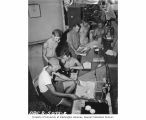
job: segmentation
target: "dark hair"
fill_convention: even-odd
[[[48,62],[47,66],[48,64],[48,66],[52,66],[52,64]]]
[[[75,26],[81,27],[79,23],[77,23],[73,25],[73,27],[77,27]]]
[[[52,35],[61,37],[63,33],[60,29],[55,29],[54,31],[53,29]]]
[[[102,1],[101,4],[104,5],[107,3],[104,1]]]
[[[68,58],[68,56],[72,57],[72,55],[70,51],[66,50],[65,52],[64,50],[64,56],[65,54]]]
[[[98,25],[100,22],[103,26],[103,21],[102,20],[98,20]]]

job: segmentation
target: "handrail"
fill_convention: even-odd
[[[48,38],[41,40],[32,42],[28,42],[28,46],[37,45],[38,44],[42,44],[48,40],[50,38]]]

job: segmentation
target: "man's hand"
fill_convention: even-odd
[[[90,99],[86,96],[84,95],[79,98],[81,99],[88,100]]]
[[[74,100],[76,100],[80,99],[77,95],[73,94],[70,94],[70,98]]]
[[[77,51],[75,51],[76,56],[77,55],[79,55],[81,54]]]
[[[71,80],[69,81],[74,80],[64,75],[59,73],[58,71],[57,73],[55,72],[51,73],[54,74],[58,77],[62,79],[62,81],[64,81]]]

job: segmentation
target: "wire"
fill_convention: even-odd
[[[97,77],[96,70],[104,66],[104,64],[99,67],[97,66],[102,63],[100,61],[99,64],[96,65],[95,72],[94,74],[96,78],[96,82],[97,81]]]

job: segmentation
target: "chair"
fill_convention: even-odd
[[[39,96],[39,93],[37,88],[38,86],[38,76],[36,76],[32,81],[34,88],[38,96]]]

